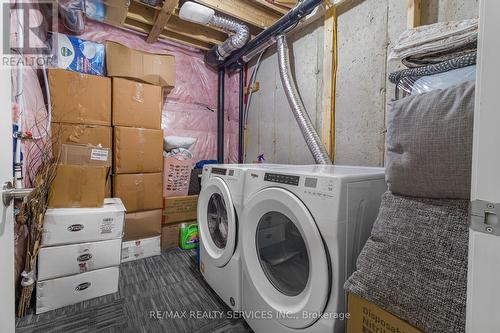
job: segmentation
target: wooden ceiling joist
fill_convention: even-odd
[[[265,29],[270,26],[279,19],[282,15],[279,14],[264,8],[260,5],[253,1],[247,0],[195,0],[197,2],[229,16],[233,17],[241,21],[259,28],[261,29]]]
[[[149,43],[153,43],[157,41],[160,34],[169,20],[173,13],[176,7],[178,6],[179,0],[164,0],[164,2],[161,10],[156,11],[156,15],[153,26],[146,40]]]

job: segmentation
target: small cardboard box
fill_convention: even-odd
[[[106,190],[106,180],[108,171],[108,167],[96,166],[68,165],[59,164],[56,168],[56,174],[52,182],[49,190],[48,207],[59,208],[82,207],[101,207],[104,201]]]
[[[96,146],[89,145],[85,145],[63,144],[61,149],[60,164],[71,165],[79,165],[98,166],[111,167],[111,152],[109,148],[104,148]]]
[[[52,139],[54,143],[53,147],[55,152],[58,152],[62,144],[85,144],[104,147],[102,148],[112,148],[112,128],[107,126],[89,125],[68,124],[58,123],[52,123]]]
[[[38,259],[38,265],[37,276],[39,281],[75,274],[81,273],[98,269],[120,265],[121,257],[121,238],[102,241],[47,247],[40,248]]]
[[[163,220],[163,224],[169,224],[181,222],[192,221],[197,219],[197,211],[198,195],[194,195],[192,196],[184,196],[164,198]]]
[[[53,60],[51,65],[59,68],[87,74],[99,75],[101,76],[105,75],[104,65],[105,57],[105,46],[102,44],[87,40],[83,40],[79,38],[55,32],[52,32],[56,48],[55,57]]]
[[[163,102],[162,87],[137,82],[120,78],[113,78],[112,120],[113,126],[123,126],[156,129],[161,129],[161,118]]]
[[[118,292],[119,267],[110,267],[97,270],[44,281],[38,281],[36,285],[36,315],[45,312],[81,302],[90,299]]]
[[[52,122],[95,125],[111,126],[111,78],[85,74],[59,69],[49,69],[48,76],[52,107]]]
[[[98,241],[121,238],[122,237],[125,214],[125,208],[119,198],[105,198],[103,207],[97,208],[51,208],[47,209],[44,217],[44,227],[42,235],[42,246],[49,246],[78,243]]]
[[[160,235],[155,237],[149,238],[124,242],[122,244],[122,262],[126,262],[145,258],[161,254],[161,249],[160,245],[161,241]]]
[[[372,303],[354,294],[350,293],[348,295],[348,309],[349,317],[347,323],[347,333],[374,332],[424,333],[402,320]]]
[[[168,249],[174,248],[179,246],[179,235],[180,227],[181,223],[178,223],[174,224],[170,224],[162,226],[161,241],[161,250],[164,251]]]
[[[163,134],[162,130],[126,127],[120,127],[114,127],[114,174],[131,173],[155,173],[162,172],[163,168]]]
[[[131,213],[127,213],[125,217],[125,230],[123,240],[126,241],[148,238],[161,235],[162,209],[154,210]]]
[[[120,77],[127,78],[163,87],[169,89],[175,86],[175,57],[170,55],[161,55],[138,51],[114,42],[106,41],[106,63],[108,76],[113,77]]]
[[[121,198],[121,199],[129,213],[133,212],[163,208],[162,185],[163,175],[160,173],[150,173],[146,174],[123,174],[113,175],[113,196]]]

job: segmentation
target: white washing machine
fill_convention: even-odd
[[[242,314],[256,333],[273,332],[345,332],[345,306],[346,298],[343,286],[346,279],[354,270],[356,258],[370,234],[373,223],[377,217],[382,195],[386,188],[384,169],[334,166],[289,166],[289,168],[247,170],[246,175],[240,240],[242,263]]]
[[[199,195],[197,213],[200,236],[200,271],[207,282],[232,310],[237,311],[241,310],[241,263],[238,236],[238,220],[242,212],[242,200],[246,170],[250,167],[261,169],[262,165],[248,164],[221,164],[219,165],[206,165],[203,170],[201,185],[201,191]]]

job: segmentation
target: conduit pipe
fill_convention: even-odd
[[[331,165],[332,162],[313,125],[302,101],[291,75],[288,46],[285,36],[281,34],[277,36],[277,46],[279,71],[283,87],[294,116],[304,137],[305,141],[313,156],[317,164]]]

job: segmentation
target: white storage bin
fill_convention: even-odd
[[[117,239],[95,242],[65,245],[59,246],[41,248],[39,253],[38,262],[38,280],[46,280],[108,267],[116,266],[120,266],[121,250],[121,238]]]
[[[158,236],[139,240],[135,240],[122,243],[122,257],[121,255],[122,262],[136,260],[152,256],[161,254],[161,236]]]
[[[90,299],[117,292],[118,290],[119,267],[110,267],[102,269],[64,277],[37,282],[36,291],[36,313],[38,314],[84,301]]]
[[[106,198],[103,207],[97,208],[51,208],[47,209],[44,220],[44,229],[42,237],[42,246],[48,246],[97,241],[120,238],[122,237],[125,213],[126,209],[119,198]]]

